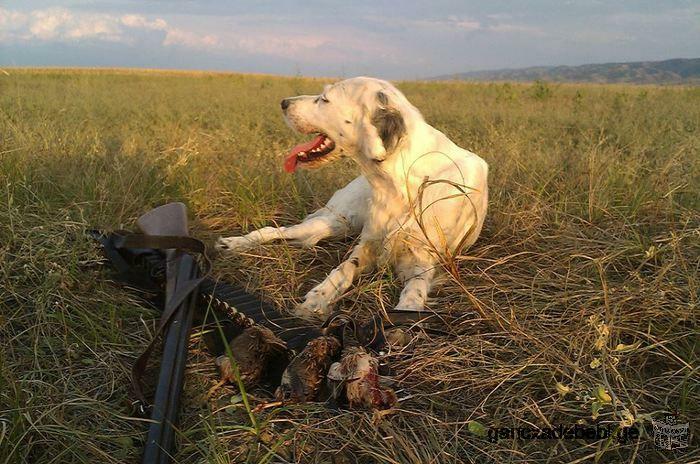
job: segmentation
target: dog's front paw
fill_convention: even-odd
[[[214,247],[219,253],[226,254],[231,254],[243,252],[252,249],[255,245],[255,243],[249,239],[243,236],[235,236],[231,237],[222,237],[218,238],[214,246]]]
[[[320,294],[321,293],[313,290],[306,295],[304,302],[296,306],[294,310],[295,315],[304,319],[317,321],[320,320],[324,320],[331,314],[331,306],[327,299]]]

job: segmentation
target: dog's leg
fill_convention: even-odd
[[[349,235],[351,231],[346,221],[340,216],[329,212],[325,214],[320,210],[299,224],[287,227],[265,227],[254,231],[244,236],[222,237],[218,239],[215,245],[216,249],[224,253],[233,253],[246,251],[264,243],[276,240],[288,240],[293,244],[305,247],[312,247],[319,241],[326,238]]]
[[[429,293],[432,289],[436,273],[435,265],[427,262],[422,262],[416,261],[412,260],[406,260],[397,264],[397,272],[404,284],[398,303],[395,308],[397,310],[410,310],[419,311],[424,309]]]
[[[215,245],[216,249],[224,253],[232,253],[245,251],[253,248],[258,245],[275,240],[290,240],[293,244],[305,247],[312,247],[319,241],[327,238],[336,237],[355,236],[360,232],[364,224],[371,192],[369,185],[363,176],[360,176],[343,188],[334,193],[327,205],[306,217],[300,224],[288,227],[265,227],[245,235],[218,239]]]
[[[296,307],[295,314],[308,319],[325,319],[330,313],[332,304],[350,287],[357,276],[372,269],[376,262],[376,251],[369,241],[362,241],[354,247],[350,257],[338,266],[318,285],[308,292],[305,296],[304,302]]]

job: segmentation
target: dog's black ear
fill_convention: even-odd
[[[387,154],[391,153],[395,150],[401,139],[406,133],[406,125],[404,119],[399,110],[390,105],[389,97],[382,90],[377,93],[377,101],[379,105],[372,115],[371,121],[372,125],[376,127],[377,133],[382,143]]]

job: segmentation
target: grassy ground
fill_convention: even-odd
[[[700,89],[617,86],[405,83],[398,85],[433,124],[462,146],[482,155],[490,164],[491,205],[483,236],[456,264],[459,271],[436,295],[432,306],[463,315],[450,337],[416,338],[406,350],[389,356],[404,400],[394,413],[382,418],[363,411],[337,413],[317,404],[261,412],[253,428],[232,386],[207,400],[205,393],[216,381],[213,363],[195,334],[187,377],[177,462],[534,462],[690,462],[700,459],[695,435],[689,449],[670,451],[654,448],[650,418],[676,411],[696,435],[700,421],[698,378],[698,269],[700,265]],[[283,174],[281,154],[298,140],[283,124],[277,105],[282,97],[320,89],[321,80],[199,73],[9,70],[0,83],[0,463],[102,463],[137,462],[146,424],[130,416],[128,378],[129,364],[153,335],[156,313],[143,308],[132,294],[108,282],[94,246],[80,234],[86,227],[130,228],[139,214],[166,201],[182,200],[190,207],[194,234],[207,240],[273,223],[290,224],[325,202],[332,191],[357,174],[348,161],[311,173]],[[279,244],[264,247],[240,259],[215,261],[216,273],[289,307],[341,260],[349,243],[334,243],[312,250],[297,250]],[[490,440],[479,437],[479,428],[628,423],[644,431],[640,438],[621,445],[613,440]],[[389,270],[361,280],[341,307],[364,315],[396,303],[399,289]]]

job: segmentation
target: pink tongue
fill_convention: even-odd
[[[291,173],[295,171],[298,161],[297,154],[303,152],[307,152],[307,153],[321,144],[326,137],[323,135],[317,135],[313,140],[297,145],[291,149],[284,163],[284,168],[286,172]]]

